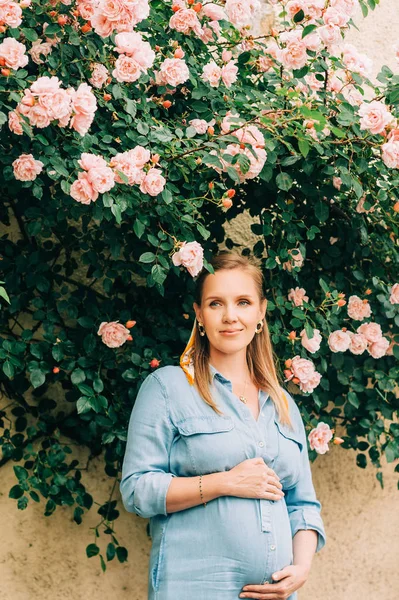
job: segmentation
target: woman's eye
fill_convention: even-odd
[[[248,306],[249,302],[246,300],[242,300],[241,299],[240,304],[243,303],[247,304]]]

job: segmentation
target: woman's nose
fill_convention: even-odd
[[[226,321],[233,321],[237,320],[237,316],[235,311],[235,307],[233,306],[226,305],[223,316],[223,319]]]

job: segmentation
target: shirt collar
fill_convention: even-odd
[[[216,379],[220,381],[221,383],[230,384],[231,389],[232,387],[232,382],[226,378],[210,363],[208,363],[212,378],[213,379],[217,378]],[[269,394],[268,394],[261,389],[260,391],[261,405],[261,409],[266,400],[270,398]]]

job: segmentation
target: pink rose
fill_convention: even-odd
[[[265,141],[263,135],[259,129],[254,125],[247,125],[241,128],[240,128],[233,132],[233,135],[236,136],[241,144],[249,144],[257,148],[265,148]]]
[[[306,294],[306,290],[303,288],[296,287],[295,289],[291,289],[288,295],[288,300],[293,302],[296,307],[303,306],[303,301],[308,302],[309,298]]]
[[[257,177],[261,171],[263,167],[267,157],[266,151],[262,148],[252,148],[253,152],[248,148],[241,148],[239,144],[229,144],[224,151],[221,161],[224,166],[224,171],[227,171],[227,168],[232,167],[235,169],[241,182]],[[222,158],[226,154],[232,156],[240,154],[246,157],[249,163],[249,168],[245,173],[242,171],[239,163],[231,164]]]
[[[236,129],[239,125],[243,120],[240,117],[238,113],[233,113],[229,110],[221,122],[221,130],[223,134],[230,132],[231,128]]]
[[[10,37],[6,37],[0,45],[0,58],[4,60],[6,67],[16,70],[25,66],[28,64],[28,58],[25,53],[26,51],[26,46],[15,39]]]
[[[77,0],[76,7],[79,12],[80,16],[85,20],[91,20],[94,15],[96,6],[96,0]]]
[[[94,115],[90,114],[86,115],[81,113],[77,113],[76,115],[71,118],[70,127],[77,131],[83,137],[88,131],[93,121]]]
[[[359,5],[359,4],[358,0],[331,0],[330,5],[339,11],[344,12],[348,15],[351,16],[353,15],[356,9]]]
[[[156,168],[151,168],[147,173],[144,178],[140,185],[140,190],[142,193],[146,193],[154,197],[161,193],[165,187],[166,181],[162,174],[161,170]]]
[[[130,331],[123,325],[119,323],[119,320],[114,322],[102,322],[98,330],[97,334],[102,337],[102,342],[110,348],[114,348],[122,346],[126,342],[130,335]]]
[[[107,164],[104,158],[100,156],[89,153],[81,153],[81,157],[78,161],[79,166],[84,170],[88,171],[94,168],[106,168]]]
[[[347,69],[353,72],[359,73],[362,77],[368,77],[371,75],[372,67],[372,61],[364,54],[359,53],[355,46],[351,44],[344,44],[342,54],[343,58],[343,62]]]
[[[133,58],[140,66],[144,71],[152,67],[155,58],[155,53],[152,49],[150,44],[142,39],[142,36],[136,32],[124,32],[116,35],[115,37],[116,51],[121,54],[125,54]]]
[[[233,60],[230,60],[227,64],[222,67],[221,72],[221,77],[226,87],[230,88],[232,84],[236,82],[237,78],[238,68]]]
[[[73,182],[70,189],[70,194],[72,198],[81,203],[87,205],[97,200],[98,196],[98,192],[95,191],[89,179],[87,172],[80,172],[78,175],[78,179]]]
[[[193,119],[189,121],[189,123],[195,130],[197,134],[205,134],[207,131],[208,126],[208,122],[206,120],[202,119]]]
[[[91,24],[94,30],[99,36],[103,38],[111,36],[115,27],[115,23],[107,18],[105,15],[99,12],[95,12],[90,19]]]
[[[22,9],[17,3],[13,2],[5,2],[0,6],[1,12],[1,20],[7,25],[11,28],[17,28],[21,25],[22,21]]]
[[[31,49],[28,51],[33,61],[37,64],[43,64],[44,60],[40,57],[47,57],[52,51],[52,44],[48,42],[43,42],[40,38],[32,43]]]
[[[350,342],[349,349],[353,354],[357,355],[361,355],[367,348],[368,342],[364,335],[357,333],[348,332],[350,336]]]
[[[292,40],[294,41],[289,42],[285,48],[281,52],[281,61],[284,66],[289,69],[293,69],[297,70],[300,69],[306,65],[308,58],[306,50],[306,44],[302,41],[298,40],[298,41]]]
[[[331,24],[329,25],[325,25],[318,28],[317,31],[322,42],[328,47],[339,43],[342,39],[341,33],[341,29],[335,25]]]
[[[369,345],[368,350],[369,353],[373,358],[378,359],[386,355],[388,349],[390,345],[390,342],[386,337],[382,337],[375,342],[374,342]]]
[[[299,380],[299,386],[302,392],[311,392],[319,385],[321,378],[321,374],[316,371],[313,362],[307,359],[302,358],[297,354],[291,361],[291,368],[290,366],[291,373],[285,381],[295,378]]]
[[[184,266],[193,278],[203,269],[203,248],[199,243],[194,241],[195,242],[182,242],[180,245],[180,249],[172,255],[172,261],[175,266]]]
[[[135,59],[129,56],[123,54],[118,57],[115,63],[115,68],[112,72],[112,76],[119,82],[133,82],[138,80],[143,72],[142,69]]]
[[[36,179],[37,175],[41,173],[44,165],[41,161],[34,159],[33,154],[22,154],[18,159],[14,160],[12,164],[14,172],[15,179],[22,181],[32,181]]]
[[[172,87],[176,87],[180,84],[184,83],[188,79],[190,74],[187,65],[183,59],[174,59],[167,58],[161,63],[160,68],[160,73],[161,81],[166,84]]]
[[[129,156],[136,167],[142,168],[145,164],[149,162],[151,157],[150,151],[142,146],[139,145],[134,148],[128,151],[129,152]]]
[[[107,80],[109,75],[109,73],[105,65],[99,63],[95,63],[92,69],[92,73],[91,77],[88,81],[96,88],[100,90]]]
[[[305,8],[305,0],[288,0],[290,1],[286,3],[285,9],[290,19],[294,19],[293,18],[298,12],[303,11],[306,15]]]
[[[141,184],[144,178],[145,178],[145,174],[143,170],[135,164],[135,162],[131,155],[131,150],[123,153],[119,153],[114,157],[110,160],[110,166],[114,169],[115,177],[115,181],[118,183],[125,183],[120,176],[118,172],[123,173],[127,177],[128,181],[128,185]]]
[[[228,18],[233,25],[238,28],[246,27],[247,25],[251,25],[255,17],[256,12],[260,9],[260,4],[259,0],[226,0],[225,8]]]
[[[351,104],[353,106],[360,106],[363,102],[363,96],[361,92],[357,89],[356,89],[354,85],[348,85],[343,88],[341,92],[347,102]]]
[[[51,124],[51,119],[46,109],[41,106],[37,104],[30,109],[26,113],[31,125],[40,128],[44,128]],[[25,114],[24,109],[20,108],[22,114]]]
[[[388,168],[392,168],[399,169],[399,141],[389,141],[381,146],[382,154],[382,159],[385,164]]]
[[[210,19],[210,20],[215,21],[224,20],[228,20],[226,13],[223,8],[219,5],[212,3],[208,3],[202,6],[202,13]]]
[[[360,129],[364,130],[368,130],[373,134],[378,134],[383,132],[388,124],[391,123],[394,117],[388,110],[385,104],[379,101],[373,101],[369,103],[364,103],[359,107],[360,125]]]
[[[114,177],[114,173],[112,169],[106,166],[106,167],[93,168],[89,169],[88,174],[88,178],[94,190],[99,193],[104,193],[108,191],[114,187],[115,183]]]
[[[192,9],[183,8],[174,13],[169,22],[169,27],[181,33],[188,34],[192,31],[199,36],[203,33],[200,22],[197,17],[197,13]]]
[[[367,300],[365,303],[362,299],[355,295],[349,297],[347,308],[348,316],[353,319],[361,321],[365,318],[369,318],[371,315],[371,309],[370,305]]]
[[[369,322],[364,324],[363,324],[357,328],[357,333],[361,333],[365,336],[369,343],[374,343],[381,339],[382,335],[382,331],[380,325],[374,322]]]
[[[313,338],[308,338],[308,337],[304,328],[300,333],[302,346],[311,353],[317,352],[320,348],[322,337],[318,329],[313,329]]]
[[[308,436],[309,444],[311,449],[316,451],[319,454],[325,454],[329,450],[328,443],[332,438],[333,434],[329,425],[323,422],[319,422],[316,428],[313,428],[310,432]]]
[[[341,11],[336,8],[329,6],[323,16],[323,20],[326,25],[335,25],[341,28],[346,26],[350,18],[350,16],[346,13]]]
[[[391,304],[399,304],[399,283],[395,283],[391,288],[390,292],[390,296],[389,300]]]
[[[351,339],[349,333],[345,331],[340,330],[336,330],[330,334],[328,340],[328,344],[332,352],[336,353],[337,352],[344,352],[349,349]]]
[[[96,113],[97,105],[96,98],[92,91],[92,89],[89,85],[85,83],[81,83],[75,92],[74,89],[72,96],[72,102],[74,111],[79,114],[85,115],[89,115],[93,118],[95,111]]]
[[[212,87],[218,87],[219,85],[222,74],[222,70],[213,60],[203,67],[203,71],[201,77],[204,81],[208,82]]]
[[[10,111],[8,114],[8,124],[9,128],[13,133],[17,135],[21,135],[23,134],[22,123],[22,119],[20,115],[17,111]]]
[[[342,179],[340,177],[336,176],[334,176],[333,179],[333,186],[338,190],[340,190],[342,183]]]

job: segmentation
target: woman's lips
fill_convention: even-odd
[[[224,331],[222,331],[218,332],[222,335],[227,336],[234,336],[240,333],[241,333],[242,330],[236,330],[232,331],[226,330]]]

